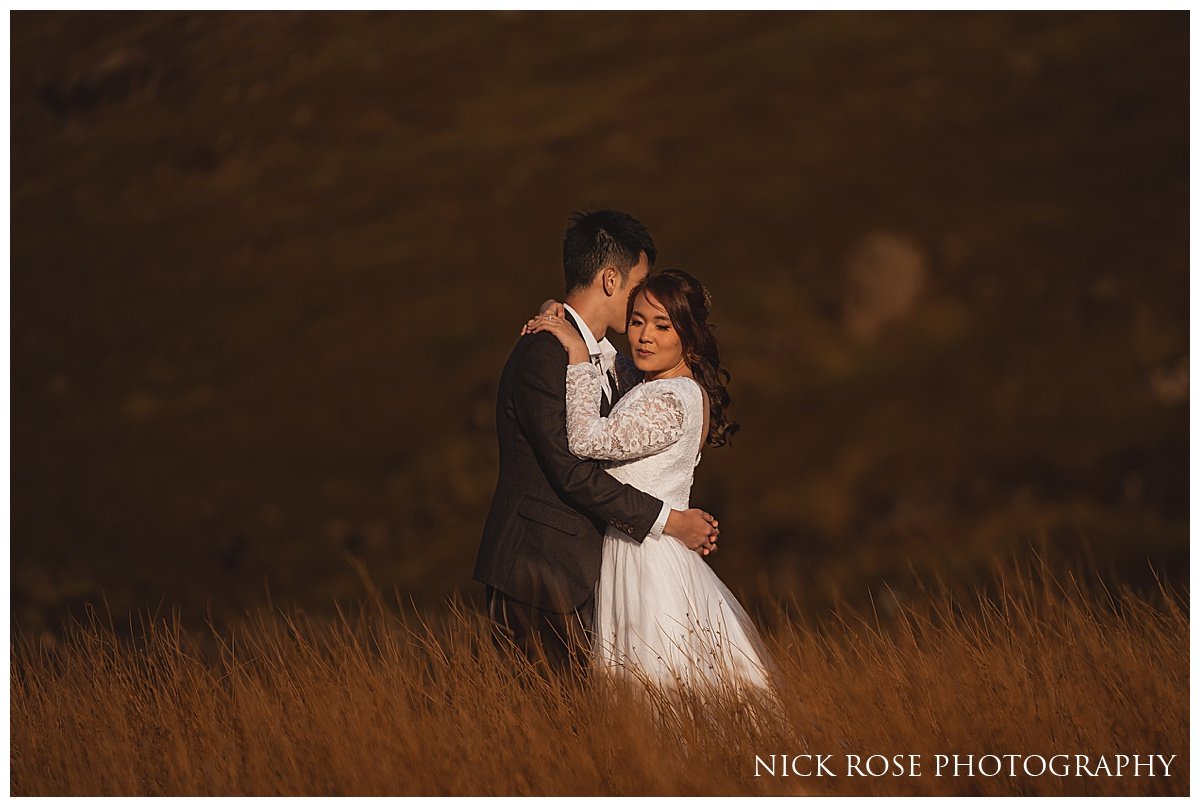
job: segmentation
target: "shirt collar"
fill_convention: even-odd
[[[606,337],[597,342],[589,328],[578,313],[571,307],[564,303],[563,307],[572,317],[579,328],[590,356],[594,357],[599,356],[605,364],[610,364],[617,353],[615,348]]]

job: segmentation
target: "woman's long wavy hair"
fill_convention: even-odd
[[[631,317],[635,298],[643,291],[648,292],[664,307],[680,338],[685,360],[694,377],[707,392],[710,406],[710,420],[706,443],[715,447],[724,446],[741,426],[729,417],[728,410],[731,400],[727,388],[730,378],[729,372],[720,366],[719,349],[710,325],[707,321],[711,307],[711,297],[702,284],[686,272],[670,269],[651,275],[631,291],[627,312],[627,321]]]

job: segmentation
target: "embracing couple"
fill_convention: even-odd
[[[739,427],[729,416],[728,372],[721,369],[717,345],[707,321],[712,300],[703,286],[689,274],[672,270],[650,274],[657,251],[646,227],[627,213],[605,210],[573,216],[564,237],[565,304],[550,301],[526,325],[500,376],[497,407],[500,472],[475,566],[496,631],[530,656],[556,665],[632,677],[657,686],[708,685],[769,688],[770,661],[748,615],[703,558],[716,549],[719,530],[716,518],[688,504],[693,475],[704,446],[721,446]],[[633,359],[619,355],[605,336],[609,330],[628,334]]]

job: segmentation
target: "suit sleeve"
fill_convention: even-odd
[[[523,338],[533,340],[521,358],[514,377],[513,402],[515,416],[546,476],[564,498],[578,508],[592,513],[636,540],[642,541],[655,525],[664,507],[662,501],[613,478],[594,460],[582,459],[571,453],[568,446],[566,424],[566,377],[567,355],[554,336],[548,333],[538,333]]]

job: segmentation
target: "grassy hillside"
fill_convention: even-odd
[[[362,560],[380,585],[431,604],[468,580],[497,468],[492,418],[497,374],[522,322],[541,299],[560,292],[560,233],[571,210],[604,205],[630,210],[652,228],[663,266],[682,267],[710,284],[741,431],[731,448],[705,454],[694,497],[723,521],[717,570],[739,590],[773,593],[819,609],[838,592],[855,602],[936,562],[953,580],[972,581],[993,557],[1037,545],[1053,558],[1088,557],[1110,576],[1144,584],[1152,564],[1170,577],[1187,575],[1188,49],[1187,14],[16,13],[12,14],[12,559],[14,619],[37,629],[103,595],[116,610],[162,600],[222,620],[265,598],[321,605],[361,589],[351,561]]]

